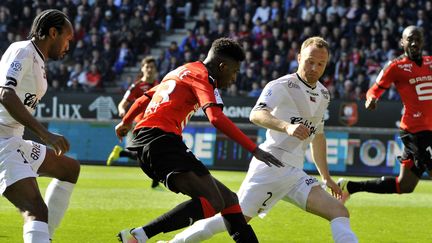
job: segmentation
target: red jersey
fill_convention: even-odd
[[[144,94],[144,93],[152,88],[158,84],[158,83],[156,80],[152,83],[150,83],[144,82],[140,80],[136,80],[128,89],[124,95],[124,97],[123,98],[130,102],[133,102]]]
[[[421,67],[404,55],[402,55],[386,65],[377,77],[376,84],[371,87],[367,93],[367,97],[379,98],[387,88],[389,88],[393,82],[400,95],[405,109],[405,110],[401,120],[400,128],[411,133],[427,130],[432,130],[432,56],[422,56],[422,63]]]
[[[154,93],[151,100],[146,109],[144,115],[135,127],[136,130],[142,127],[156,127],[168,132],[174,133],[181,136],[183,130],[187,123],[196,111],[201,107],[206,107],[209,105],[224,105],[216,87],[215,81],[210,77],[204,64],[200,62],[192,62],[179,67],[166,75]]]

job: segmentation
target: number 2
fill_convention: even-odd
[[[268,196],[269,195],[267,199],[262,203],[263,206],[267,206],[266,202],[272,197],[272,192],[267,192]]]

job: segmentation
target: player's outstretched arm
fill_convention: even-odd
[[[327,148],[326,139],[324,133],[317,133],[311,143],[311,150],[312,158],[321,176],[323,182],[325,182],[326,186],[330,188],[333,196],[337,198],[340,198],[342,194],[342,191],[335,181],[331,178],[328,167],[327,158]]]
[[[278,167],[282,167],[285,165],[273,156],[273,155],[258,148],[256,144],[252,141],[228,118],[224,115],[221,108],[217,106],[209,106],[204,110],[209,120],[216,128],[241,145],[249,151],[254,154],[255,157],[265,163],[269,166],[274,165]]]
[[[57,155],[61,155],[65,153],[69,150],[70,146],[68,141],[61,135],[49,132],[41,123],[36,120],[30,112],[26,109],[24,105],[16,94],[14,90],[8,88],[0,87],[0,101],[2,104],[13,118],[27,128],[28,128],[33,132],[43,141],[47,144],[52,146],[55,151]]]

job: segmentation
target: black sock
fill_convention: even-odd
[[[362,181],[358,182],[349,181],[347,185],[347,189],[350,194],[363,191],[383,194],[390,193],[397,193],[396,181],[396,177],[381,177],[381,178],[373,180]]]
[[[235,242],[242,243],[249,243],[258,242],[258,240],[251,226],[247,224],[246,220],[244,219],[244,215],[241,213],[236,213],[230,214],[232,213],[228,214],[224,214],[222,215],[228,232]]]
[[[203,210],[201,202],[198,198],[196,199],[192,199],[188,201],[182,203],[178,205],[173,209],[143,227],[144,230],[147,236],[150,238],[162,232],[166,233],[192,225],[196,221],[204,218]]]
[[[151,187],[154,188],[158,186],[159,184],[159,182],[158,181],[153,179],[152,182],[152,183]]]
[[[130,158],[134,160],[137,160],[138,156],[137,157],[137,153],[136,151],[132,151],[125,149],[123,150],[119,153],[120,158],[121,157],[126,157]]]

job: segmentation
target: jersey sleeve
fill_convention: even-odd
[[[132,84],[128,90],[126,92],[123,98],[130,102],[134,102],[136,99],[140,97],[140,95],[138,95],[139,86],[136,84]]]
[[[265,108],[271,111],[280,104],[280,103],[283,99],[283,87],[281,87],[278,83],[270,82],[264,88],[253,109],[256,110]]]
[[[213,80],[210,78],[198,77],[196,78],[195,78],[191,85],[192,85],[192,89],[198,101],[200,107],[206,107],[210,105],[216,105],[223,106],[223,102],[221,97],[217,88],[214,88],[214,85],[212,85]]]
[[[122,119],[123,123],[127,124],[131,124],[133,121],[137,116],[145,111],[153,96],[156,90],[157,89],[153,88],[145,93],[140,98],[136,99],[130,108]]]
[[[19,83],[22,79],[25,73],[31,70],[32,60],[29,54],[26,50],[21,49],[15,53],[12,53],[9,57],[7,61],[6,61],[8,65],[5,77],[0,77],[0,87],[5,87],[10,88],[15,90]]]
[[[394,62],[393,64],[390,60],[381,71],[377,77],[374,85],[372,85],[366,94],[367,98],[372,97],[377,99],[378,98],[383,94],[385,90],[387,90],[396,79],[397,75],[397,70],[395,69]]]

